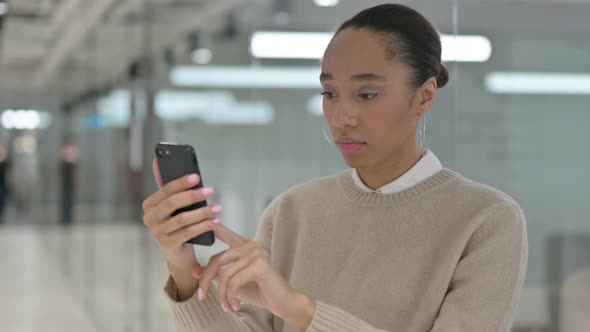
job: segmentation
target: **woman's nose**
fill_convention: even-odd
[[[331,118],[331,122],[334,127],[339,128],[349,127],[353,127],[357,126],[358,122],[358,118],[356,112],[347,105],[343,103],[339,103],[335,108]]]

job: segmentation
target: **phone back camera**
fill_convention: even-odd
[[[170,151],[165,149],[161,149],[161,148],[157,150],[157,152],[158,156],[162,158],[169,158],[170,156]]]

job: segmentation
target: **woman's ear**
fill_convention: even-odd
[[[419,102],[418,107],[421,114],[427,113],[434,103],[436,99],[437,91],[437,82],[435,77],[431,77],[419,88],[418,97]]]

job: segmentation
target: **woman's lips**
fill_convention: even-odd
[[[340,150],[344,153],[353,153],[357,152],[365,146],[365,143],[359,142],[337,142],[337,145]]]

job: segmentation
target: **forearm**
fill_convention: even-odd
[[[194,278],[192,275],[191,268],[185,270],[176,268],[168,263],[168,268],[170,275],[174,281],[177,291],[177,301],[182,302],[187,300],[192,297],[197,290],[199,285],[198,279]]]

